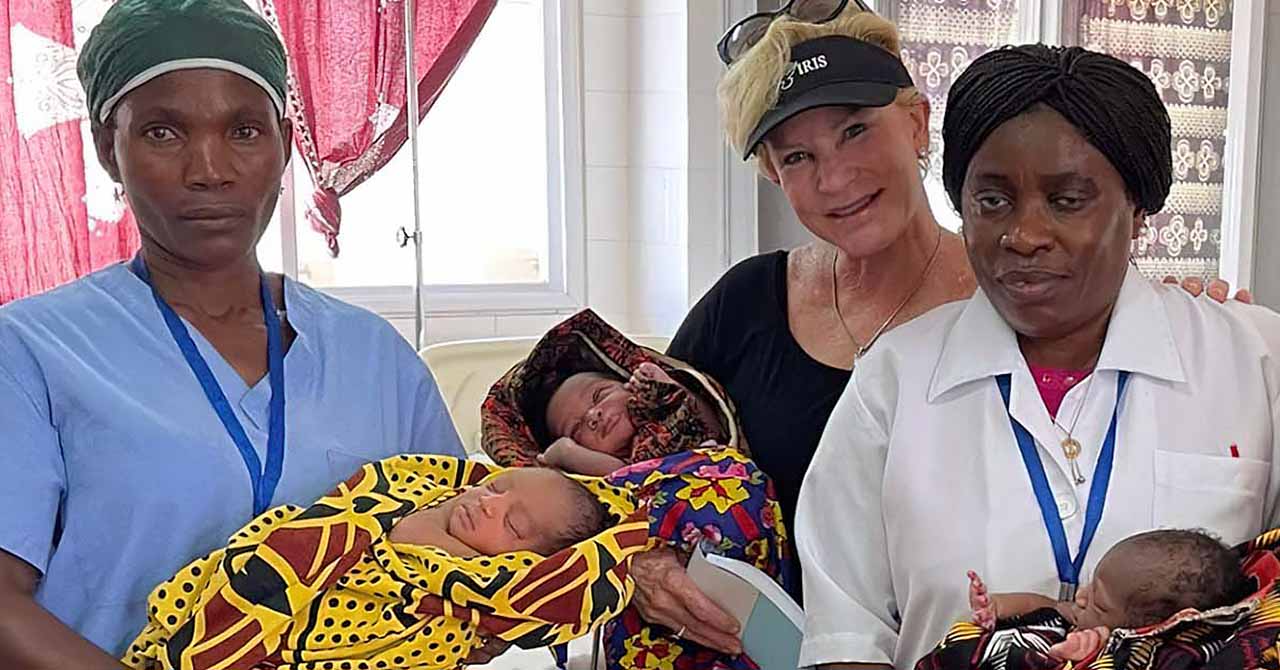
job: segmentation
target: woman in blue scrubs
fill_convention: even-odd
[[[286,55],[272,28],[239,0],[120,0],[108,12],[83,49],[79,65],[100,162],[125,191],[141,231],[142,249],[132,263],[116,265],[46,294],[0,307],[0,668],[109,668],[145,622],[148,591],[193,558],[216,548],[256,513],[271,505],[309,503],[365,462],[402,452],[463,453],[432,376],[405,341],[384,320],[283,277],[262,273],[254,249],[273,212],[290,151],[292,130],[286,115]]]

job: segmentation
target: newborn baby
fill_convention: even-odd
[[[1227,546],[1203,532],[1187,530],[1158,530],[1135,535],[1115,545],[1099,562],[1093,580],[1080,589],[1074,602],[1067,603],[1030,593],[989,594],[978,574],[970,572],[970,602],[974,622],[988,630],[994,629],[997,620],[1028,614],[1039,609],[1052,608],[1073,626],[1063,642],[1051,647],[1050,654],[1062,660],[1080,661],[1091,657],[1105,642],[1114,628],[1136,629],[1157,624],[1185,609],[1204,611],[1232,604],[1250,595],[1252,587],[1237,558]]]
[[[417,511],[400,520],[391,530],[389,537],[393,543],[436,547],[458,557],[493,556],[519,551],[529,551],[546,556],[603,532],[608,522],[608,513],[598,499],[583,486],[561,473],[551,469],[523,468],[504,471],[491,479],[485,485],[472,487],[436,506]]]
[[[591,476],[606,476],[625,466],[695,450],[711,443],[750,455],[733,403],[716,380],[680,361],[632,341],[588,309],[551,328],[530,352],[492,385],[481,407],[481,447],[496,464],[507,467],[554,467],[566,472]]]
[[[539,458],[541,464],[584,475],[604,476],[630,463],[638,424],[646,412],[665,402],[669,403],[673,394],[678,394],[677,402],[693,402],[706,441],[723,439],[715,413],[708,403],[681,385],[655,363],[640,363],[626,382],[608,374],[597,372],[582,372],[568,377],[551,395],[546,408],[546,425],[554,441]]]
[[[369,464],[306,509],[286,505],[265,512],[232,537],[227,546],[193,562],[151,593],[148,622],[122,661],[137,670],[265,667],[293,670],[350,667],[386,667],[443,670],[459,667],[491,635],[530,647],[569,641],[621,611],[630,595],[623,585],[629,556],[645,548],[648,522],[638,517],[629,492],[603,483],[576,479],[549,468],[525,468],[497,471],[481,463],[439,456],[402,455]]]

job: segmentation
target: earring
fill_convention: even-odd
[[[116,182],[113,186],[113,195],[114,199],[117,204],[122,204],[124,200],[124,190],[122,184]]]

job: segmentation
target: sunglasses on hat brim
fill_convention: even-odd
[[[724,33],[717,45],[717,51],[721,61],[727,66],[731,64],[739,58],[763,37],[771,23],[780,16],[786,16],[802,22],[818,24],[828,22],[839,16],[849,4],[850,0],[790,0],[777,10],[752,14],[737,22]],[[871,12],[863,0],[852,0],[861,11]]]

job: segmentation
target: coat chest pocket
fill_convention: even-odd
[[[1160,528],[1202,528],[1219,536],[1226,542],[1232,544],[1252,539],[1261,529],[1270,465],[1265,462],[1248,459],[1156,450],[1154,466],[1154,522]]]

